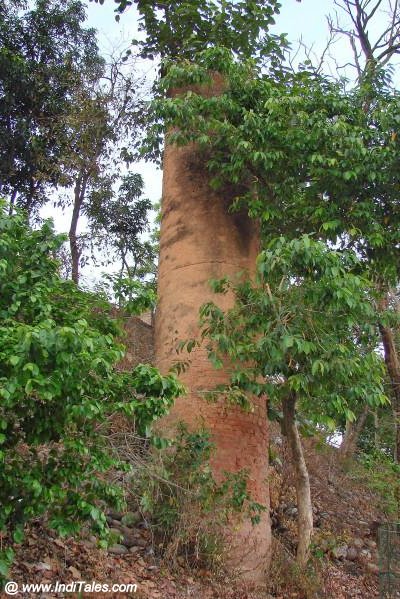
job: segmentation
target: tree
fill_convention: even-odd
[[[60,160],[68,141],[67,131],[60,129],[59,123],[69,112],[72,93],[79,86],[88,70],[91,74],[101,67],[103,61],[99,58],[94,31],[81,26],[85,18],[84,4],[77,0],[69,0],[61,4],[53,0],[37,0],[33,8],[27,8],[27,3],[9,0],[0,7],[0,157],[1,163],[0,192],[9,198],[11,211],[14,204],[24,206],[30,213],[46,202],[46,185],[56,187],[62,178]]]
[[[139,14],[139,31],[145,31],[146,37],[143,42],[133,41],[140,46],[142,56],[149,59],[158,56],[169,61],[184,58],[193,59],[198,52],[210,47],[221,46],[231,49],[239,56],[248,57],[257,54],[274,60],[282,56],[282,48],[286,44],[284,35],[280,36],[272,34],[269,30],[274,23],[274,15],[279,12],[280,5],[277,0],[263,0],[256,2],[252,0],[229,1],[219,0],[199,0],[193,1],[181,0],[171,3],[142,0],[115,0],[117,19],[128,7],[135,6]],[[102,4],[102,0],[91,0]]]
[[[87,209],[87,214],[89,218],[89,226],[94,236],[100,238],[101,242],[115,251],[120,263],[120,271],[119,278],[123,278],[124,272],[129,278],[140,277],[154,270],[155,253],[150,242],[142,242],[140,236],[150,229],[149,212],[152,208],[150,200],[142,197],[144,183],[141,175],[132,173],[122,177],[117,194],[111,189],[92,195],[91,202]]]
[[[357,71],[359,82],[361,82],[389,63],[395,55],[400,53],[400,9],[398,1],[384,0],[376,0],[372,3],[368,0],[335,0],[334,5],[339,8],[340,14],[336,12],[335,19],[331,15],[328,19],[329,28],[333,34],[345,35],[349,39],[353,54],[354,63],[350,63]],[[385,21],[385,25],[379,27],[375,35],[373,24],[378,18]],[[341,24],[341,15],[345,14],[351,20],[348,26]]]
[[[135,72],[135,59],[125,60],[126,54],[117,54],[94,78],[84,80],[81,85],[72,96],[69,116],[60,124],[61,129],[67,129],[69,137],[69,145],[62,158],[65,191],[59,196],[59,205],[63,207],[71,203],[69,195],[72,190],[72,212],[69,234],[72,267],[72,278],[76,283],[79,279],[79,270],[88,235],[78,235],[78,223],[82,214],[89,217],[91,225],[91,246],[96,244],[93,234],[104,226],[104,220],[95,227],[95,214],[101,218],[96,206],[101,205],[102,211],[115,193],[115,188],[121,178],[119,162],[123,160],[128,167],[133,161],[133,151],[135,142],[140,133],[139,114],[142,102],[140,95],[143,88],[145,77]]]
[[[156,284],[156,246],[153,239],[143,240],[141,235],[150,231],[149,212],[152,208],[150,200],[142,197],[144,184],[141,175],[132,173],[122,177],[118,192],[115,192],[109,179],[104,180],[102,189],[93,191],[85,211],[88,218],[88,224],[92,238],[102,251],[109,254],[108,260],[115,264],[115,258],[119,263],[119,272],[106,277],[111,284],[113,293],[119,304],[126,312],[141,314],[146,310],[154,308],[156,300],[155,288]]]
[[[99,505],[99,499],[111,505],[121,502],[122,498],[118,488],[108,483],[106,474],[111,468],[127,466],[117,461],[106,446],[104,435],[110,415],[118,411],[133,419],[139,435],[149,436],[152,422],[168,410],[176,396],[185,392],[173,376],[162,377],[156,369],[148,365],[140,365],[131,372],[120,372],[116,365],[124,355],[124,348],[114,340],[121,330],[107,314],[110,307],[96,296],[79,290],[73,282],[61,279],[58,274],[58,263],[53,257],[65,239],[54,233],[50,221],[35,231],[30,229],[26,218],[18,212],[13,216],[7,216],[7,206],[3,203],[0,214],[0,398],[0,530],[10,541],[21,542],[25,523],[46,513],[50,525],[63,535],[76,533],[85,520],[99,533],[105,535],[107,531],[105,515]],[[6,575],[7,566],[12,558],[12,550],[3,543],[0,553],[0,576]]]
[[[388,297],[388,290],[398,283],[399,246],[398,174],[399,146],[398,131],[399,95],[388,90],[380,74],[349,92],[340,85],[312,72],[287,73],[276,79],[264,76],[253,65],[235,63],[226,51],[207,51],[199,57],[197,65],[179,69],[171,68],[165,81],[166,86],[195,78],[199,81],[207,79],[209,67],[216,62],[226,75],[226,91],[217,98],[206,98],[192,92],[184,97],[158,101],[154,106],[157,115],[172,132],[169,143],[185,144],[196,141],[212,173],[214,186],[238,185],[236,207],[245,205],[252,217],[260,219],[265,238],[279,234],[294,238],[303,233],[312,233],[325,242],[356,251],[361,258],[358,268],[369,268],[380,294],[377,299],[380,309],[379,321],[389,375],[392,382],[395,421],[399,422],[399,373],[392,328],[399,318]],[[160,129],[157,123],[150,134],[149,142],[153,151]],[[395,455],[399,455],[400,429],[398,425]]]
[[[227,358],[232,366],[230,384],[219,386],[214,392],[223,393],[229,401],[250,408],[249,397],[266,395],[273,406],[282,408],[281,427],[288,440],[295,472],[298,513],[298,537],[297,558],[299,565],[304,566],[308,560],[313,524],[313,517],[309,479],[296,419],[297,409],[308,422],[335,428],[341,415],[352,421],[359,406],[377,407],[388,402],[384,392],[384,363],[377,350],[376,315],[372,299],[373,287],[369,281],[353,273],[358,261],[355,254],[335,252],[306,235],[294,240],[276,239],[258,256],[256,281],[237,282],[227,279],[212,283],[218,293],[233,292],[236,300],[233,308],[223,311],[211,301],[201,308],[202,337],[208,348],[208,356],[219,369]]]

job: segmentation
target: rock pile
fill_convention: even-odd
[[[136,511],[134,512],[130,511],[125,513],[118,512],[110,509],[107,513],[107,520],[110,530],[112,543],[109,546],[107,550],[109,554],[121,556],[129,553],[134,554],[143,552],[147,555],[153,554],[151,539],[151,534],[147,524],[143,519],[140,513]],[[90,536],[85,543],[87,547],[92,547],[96,545],[97,541],[96,537]]]
[[[317,548],[333,560],[357,563],[369,572],[376,574],[379,572],[377,542],[371,538],[371,531],[367,528],[365,531],[365,537],[355,537],[345,542],[335,542],[334,535],[327,538],[323,538],[316,543]],[[298,513],[297,505],[292,502],[282,502],[271,511],[271,517],[272,529],[274,533],[280,536],[290,535],[291,527],[291,522],[296,521]],[[330,512],[320,510],[317,506],[313,506],[314,528],[316,532],[320,529],[325,528],[324,524],[328,524],[331,515]]]

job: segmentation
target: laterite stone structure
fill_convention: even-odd
[[[210,279],[216,279],[243,271],[254,272],[259,245],[257,225],[244,214],[228,212],[232,198],[231,194],[212,191],[208,184],[209,176],[194,146],[176,147],[167,144],[164,157],[164,166],[158,292],[159,300],[155,324],[155,363],[164,374],[175,361],[183,358],[176,353],[177,342],[197,337],[199,307],[210,300],[227,309],[232,303],[232,296],[213,294],[208,283]],[[227,533],[228,566],[245,578],[259,583],[264,579],[270,552],[269,498],[267,477],[268,459],[268,437],[265,400],[254,400],[254,412],[248,413],[222,402],[213,405],[203,399],[204,392],[228,380],[229,366],[221,370],[214,369],[208,359],[204,348],[198,348],[190,354],[191,365],[180,377],[188,390],[188,395],[177,400],[173,409],[162,425],[171,430],[180,421],[184,421],[193,429],[205,426],[211,433],[216,450],[212,463],[213,472],[217,480],[223,480],[225,472],[235,472],[245,469],[249,474],[249,489],[252,499],[266,506],[267,510],[261,514],[261,522],[254,526],[245,516],[239,522],[234,522]],[[204,94],[215,95],[223,91],[223,81],[216,77],[212,86],[200,90]]]

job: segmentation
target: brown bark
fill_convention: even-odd
[[[17,191],[15,188],[12,194],[11,194],[9,206],[9,215],[12,216],[14,211],[16,198],[17,196]]]
[[[257,225],[244,214],[230,213],[228,209],[234,196],[232,192],[215,192],[208,186],[209,175],[195,146],[175,147],[167,143],[164,156],[164,167],[158,291],[159,301],[156,315],[155,338],[156,365],[165,373],[177,359],[176,348],[179,341],[194,338],[199,334],[199,307],[207,301],[212,300],[225,309],[233,305],[232,295],[215,296],[211,291],[208,281],[243,271],[254,272],[259,245]],[[270,538],[268,476],[268,441],[265,399],[254,399],[252,412],[246,413],[238,407],[227,406],[225,402],[210,403],[204,400],[204,392],[229,381],[229,365],[216,371],[208,360],[206,347],[199,347],[190,354],[190,366],[180,377],[188,390],[188,396],[177,399],[169,415],[163,422],[164,430],[173,431],[179,421],[183,421],[193,430],[203,425],[210,431],[216,448],[211,464],[215,479],[222,482],[226,472],[237,472],[246,468],[249,474],[248,489],[253,499],[267,508],[261,515],[261,522],[253,527],[246,514],[226,528],[227,552],[226,566],[256,583],[264,580],[270,552]],[[214,96],[224,88],[220,80],[204,92]]]
[[[394,422],[395,435],[394,452],[394,458],[398,463],[400,460],[400,364],[393,331],[390,327],[383,325],[379,325],[384,351],[384,357],[389,377],[392,394],[392,399]]]
[[[76,182],[74,190],[74,198],[73,211],[71,219],[69,234],[70,249],[71,255],[72,271],[71,278],[77,285],[79,281],[79,263],[81,251],[78,244],[77,231],[78,224],[81,208],[84,200],[88,178],[89,178],[87,174],[80,174]]]
[[[297,562],[300,567],[304,567],[307,563],[309,558],[311,538],[313,533],[313,517],[309,476],[301,441],[295,418],[295,413],[296,397],[292,393],[288,398],[283,401],[283,431],[287,438],[295,474],[295,483],[297,500],[298,516],[298,531]]]
[[[384,352],[384,357],[390,383],[394,425],[395,438],[394,445],[394,458],[396,462],[400,462],[400,362],[393,329],[389,326],[381,323],[379,325]],[[387,290],[379,302],[378,307],[383,312],[388,309],[390,298],[389,291]],[[397,311],[399,306],[395,306]]]
[[[375,410],[374,413],[374,445],[376,450],[380,449],[379,448],[379,418],[377,410]]]
[[[340,457],[345,460],[353,457],[356,451],[358,439],[365,425],[366,420],[369,411],[368,406],[365,406],[362,412],[356,419],[354,422],[346,421],[346,430],[341,444],[339,450]]]

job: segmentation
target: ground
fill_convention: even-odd
[[[123,539],[109,551],[98,549],[95,539],[87,534],[81,540],[60,539],[41,522],[34,523],[27,532],[26,539],[22,545],[16,546],[16,558],[11,579],[19,583],[60,582],[66,583],[76,580],[95,581],[102,583],[137,583],[137,593],[92,594],[74,595],[88,597],[134,597],[138,599],[181,599],[190,597],[196,599],[289,599],[323,598],[328,599],[373,598],[378,596],[376,528],[382,517],[378,507],[379,499],[338,462],[337,449],[312,441],[306,442],[306,454],[311,480],[315,528],[312,563],[307,573],[299,573],[293,561],[296,542],[296,505],[291,471],[284,442],[278,431],[273,431],[271,442],[271,514],[274,537],[273,565],[267,587],[257,591],[242,587],[233,580],[220,574],[217,579],[208,569],[191,570],[181,557],[175,564],[163,563],[161,556],[157,556],[157,545],[152,536],[151,527],[139,516],[121,519],[121,514],[110,512],[108,518],[111,527],[122,532]],[[25,594],[25,597],[61,597],[61,594]]]

